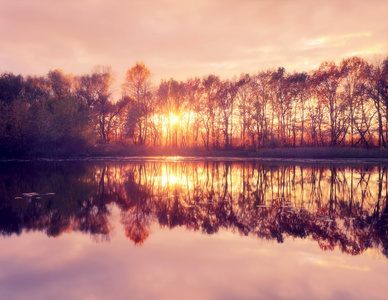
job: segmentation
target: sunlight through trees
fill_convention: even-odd
[[[62,153],[81,153],[90,147],[106,144],[137,145],[146,145],[180,148],[200,147],[207,150],[246,149],[252,150],[275,147],[325,146],[386,147],[388,134],[388,59],[372,65],[360,57],[345,58],[338,64],[327,61],[322,63],[319,68],[308,73],[288,73],[283,67],[260,71],[254,74],[243,74],[231,80],[223,80],[212,74],[199,78],[191,78],[184,81],[162,80],[158,87],[151,84],[151,71],[140,61],[127,71],[122,86],[121,99],[113,99],[111,89],[114,79],[110,67],[97,67],[89,74],[77,76],[58,70],[51,71],[45,76],[22,76],[4,72],[0,77],[0,152],[4,155],[15,155],[27,153],[38,155],[55,151]]]

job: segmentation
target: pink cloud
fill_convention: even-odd
[[[250,73],[259,69],[283,66],[288,69],[309,70],[320,64],[324,60],[339,60],[352,53],[359,53],[368,56],[388,54],[388,22],[386,16],[388,5],[386,1],[373,0],[369,1],[305,1],[171,1],[69,1],[54,2],[46,1],[19,1],[3,0],[0,16],[0,33],[3,39],[0,54],[1,71],[9,71],[25,74],[46,74],[50,69],[61,68],[70,73],[88,73],[95,64],[111,65],[118,75],[117,81],[121,81],[127,69],[137,61],[144,61],[152,72],[156,83],[162,78],[172,77],[183,80],[192,76],[200,76],[212,73],[230,78],[243,72]],[[328,36],[337,43],[329,42],[306,49],[302,41],[313,41]],[[358,35],[369,31],[369,36]],[[348,35],[354,35],[344,40]]]

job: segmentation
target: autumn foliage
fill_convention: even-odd
[[[254,74],[243,74],[231,80],[223,80],[218,76],[210,74],[201,78],[191,78],[184,81],[162,80],[158,86],[152,85],[150,71],[141,61],[128,70],[121,86],[121,99],[113,99],[112,94],[113,75],[109,68],[96,68],[89,74],[75,76],[59,70],[50,71],[46,76],[24,76],[7,73],[0,74],[0,155],[5,156],[30,155],[37,156],[55,153],[61,155],[83,154],[97,145],[105,144],[136,145],[182,148],[200,148],[209,150],[236,149],[256,150],[261,148],[282,147],[318,146],[387,147],[388,136],[388,58],[379,63],[371,64],[359,57],[344,58],[339,64],[324,61],[317,69],[310,72],[289,73],[283,68],[260,71]]]

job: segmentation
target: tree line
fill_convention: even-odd
[[[174,79],[162,80],[158,86],[151,85],[151,71],[141,61],[128,70],[122,84],[120,100],[113,99],[112,92],[113,75],[110,67],[97,67],[89,74],[75,76],[59,70],[50,71],[46,76],[26,76],[4,73],[0,75],[0,152],[3,156],[22,154],[43,155],[51,152],[65,154],[82,153],[99,144],[146,145],[181,148],[200,147],[208,150],[231,149],[246,149],[253,150],[272,147],[336,146],[379,147],[388,147],[388,58],[372,65],[360,57],[345,58],[338,64],[326,60],[316,69],[309,72],[288,72],[283,68],[263,70],[253,74],[242,74],[236,78],[223,80],[214,74],[180,81]]]

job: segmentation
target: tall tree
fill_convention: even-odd
[[[342,88],[343,100],[348,106],[350,122],[350,142],[352,146],[356,143],[354,139],[356,133],[355,130],[360,134],[362,139],[365,141],[365,128],[367,128],[370,120],[365,112],[371,108],[367,106],[366,82],[368,79],[370,70],[370,66],[366,61],[359,57],[352,57],[342,60],[342,61],[339,67],[341,72],[343,89]]]
[[[146,143],[148,128],[148,121],[152,107],[151,102],[152,98],[151,89],[151,82],[150,80],[151,74],[149,70],[143,62],[137,62],[135,66],[128,70],[124,79],[124,83],[122,85],[122,92],[123,96],[128,96],[132,98],[136,101],[136,105],[128,112],[127,121],[127,125],[129,132],[135,143],[142,145]]]
[[[217,145],[216,136],[216,125],[215,123],[217,95],[221,87],[221,81],[219,76],[212,75],[208,75],[203,78],[202,83],[203,102],[202,103],[202,118],[203,124],[205,128],[205,133],[204,140],[206,148],[209,149],[210,144],[210,140],[214,149]]]
[[[299,145],[303,146],[305,142],[305,119],[306,103],[311,97],[310,82],[310,78],[308,74],[304,72],[300,73],[295,73],[290,76],[291,87],[291,91],[294,103],[301,109],[296,109],[294,113],[299,114],[294,119],[300,119],[300,140]],[[294,123],[294,128],[296,125]],[[295,140],[294,145],[295,147]]]
[[[161,113],[167,121],[166,128],[166,137],[165,146],[178,146],[178,129],[180,130],[179,122],[182,118],[183,113],[186,100],[186,86],[183,82],[179,82],[173,79],[168,80],[170,81],[162,81],[157,92],[157,98],[159,113]],[[182,137],[183,138],[181,134],[181,145],[182,143]]]
[[[348,122],[348,116],[345,115],[346,105],[341,99],[339,95],[339,89],[341,77],[341,72],[337,65],[333,62],[324,62],[320,65],[319,69],[314,72],[313,77],[315,91],[318,101],[321,101],[328,111],[329,116],[330,134],[330,146],[334,146],[338,145],[342,142],[346,135],[347,128],[349,127]]]
[[[367,92],[373,101],[377,112],[378,124],[378,133],[379,131],[378,145],[385,147],[387,146],[387,137],[384,136],[384,123],[387,124],[388,120],[388,57],[382,62],[378,63],[372,67],[368,82],[367,83]],[[385,127],[385,131],[388,132],[386,125]]]
[[[264,147],[265,143],[265,140],[269,141],[268,132],[268,119],[267,117],[269,101],[271,97],[271,83],[272,75],[270,71],[262,71],[252,77],[253,92],[255,100],[254,101],[254,118],[256,123],[257,133],[257,138],[258,146]]]
[[[241,74],[239,80],[239,86],[237,95],[238,103],[239,114],[240,120],[241,134],[240,138],[242,147],[244,148],[247,146],[248,134],[248,129],[250,128],[252,120],[251,115],[251,107],[253,94],[252,93],[252,77],[248,74]]]
[[[50,71],[47,75],[47,77],[48,83],[50,87],[51,96],[56,99],[63,99],[71,96],[73,91],[72,87],[73,83],[73,79],[71,74],[66,74],[61,70],[59,69],[55,69],[57,70]]]
[[[17,99],[20,99],[23,95],[23,93],[25,85],[24,78],[20,75],[15,75],[12,73],[4,73],[0,75],[0,102],[9,103]]]
[[[190,137],[191,146],[198,146],[198,142],[200,125],[201,97],[201,78],[192,78],[187,80],[185,84],[186,86],[187,107],[188,113],[188,117],[186,121],[186,137],[188,138]]]
[[[274,103],[273,108],[277,115],[278,123],[278,131],[280,139],[282,145],[286,145],[287,142],[286,137],[286,131],[288,118],[291,108],[291,96],[290,81],[288,75],[283,67],[279,67],[272,75],[272,83],[273,99]]]
[[[102,142],[109,143],[110,138],[109,135],[112,121],[114,116],[118,114],[117,110],[120,106],[119,112],[124,107],[120,104],[115,106],[111,99],[111,86],[114,80],[111,68],[109,67],[96,67],[90,75],[84,75],[76,78],[76,95],[84,106],[88,107],[95,121],[90,125],[93,127],[97,127]]]
[[[239,82],[224,81],[222,84],[221,88],[218,90],[217,99],[218,106],[220,110],[221,124],[223,125],[221,130],[224,135],[224,148],[228,150],[231,146],[230,141],[230,133],[229,128],[231,124],[230,119],[232,115],[234,102],[237,95],[238,90],[239,86]]]

